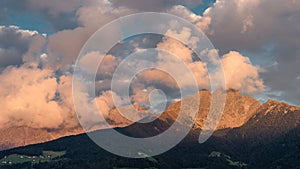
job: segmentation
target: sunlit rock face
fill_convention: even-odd
[[[218,125],[217,129],[232,128],[239,127],[246,123],[256,112],[256,111],[261,105],[257,100],[251,97],[242,95],[239,91],[233,90],[227,90],[226,93],[226,100],[222,117]],[[211,101],[213,97],[217,97],[218,91],[212,93],[206,89],[199,91],[200,102],[199,107],[194,107],[194,109],[198,109],[198,113],[197,118],[195,122],[194,128],[202,128],[207,118],[207,116],[211,108]],[[180,110],[181,102],[177,102],[172,104],[160,118],[166,120],[176,119],[177,116]],[[190,104],[190,106],[199,106],[194,104]]]

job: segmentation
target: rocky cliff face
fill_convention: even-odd
[[[218,125],[218,129],[229,128],[233,128],[241,126],[247,122],[256,112],[256,111],[261,105],[257,100],[251,97],[242,95],[239,91],[232,90],[228,90],[226,93],[226,100],[222,117]],[[201,128],[203,127],[210,109],[211,102],[213,97],[217,97],[218,92],[212,93],[207,90],[202,90],[199,92],[200,102],[199,107],[194,107],[194,109],[198,109],[198,113],[197,118],[195,122],[194,128]],[[170,105],[166,112],[162,114],[161,119],[166,120],[176,119],[178,114],[180,111],[181,101]],[[199,105],[194,105],[197,106]]]
[[[246,123],[254,114],[256,114],[257,110],[261,105],[257,100],[251,97],[242,95],[239,91],[232,90],[228,90],[227,93],[226,98],[226,102],[222,118],[219,124],[219,129],[226,128],[234,128],[239,127]]]

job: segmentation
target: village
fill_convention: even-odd
[[[8,156],[4,156],[4,158],[0,159],[0,166],[3,165],[9,165],[27,163],[37,164],[40,163],[47,162],[51,161],[55,159],[58,159],[67,153],[64,151],[59,152],[51,151],[43,151],[42,155],[36,156],[21,155],[17,154],[13,154]]]

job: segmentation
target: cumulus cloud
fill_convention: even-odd
[[[168,30],[165,37],[162,42],[157,45],[157,49],[167,51],[173,55],[173,57],[178,57],[181,61],[176,61],[173,59],[166,59],[166,55],[159,56],[163,62],[159,64],[162,67],[167,67],[168,71],[181,76],[180,78],[185,79],[185,83],[181,84],[184,86],[178,86],[181,87],[186,86],[194,84],[193,82],[195,77],[197,83],[197,87],[202,88],[209,88],[209,80],[208,73],[206,67],[206,63],[199,61],[193,61],[193,51],[187,46],[184,44],[189,44],[190,46],[197,47],[199,40],[197,37],[192,36],[191,30],[188,28],[183,28],[182,31],[178,32],[172,30]],[[186,70],[189,69],[193,73],[194,78],[189,78],[192,75]],[[172,84],[173,79],[167,80],[167,84]],[[177,38],[183,41],[181,42],[171,38],[169,37]],[[155,76],[156,72],[152,72],[154,73],[153,78],[161,76]],[[165,78],[165,80],[161,79],[161,81],[165,81],[169,78]],[[153,77],[148,75],[145,77]],[[173,85],[176,86],[178,85]]]
[[[35,31],[25,30],[20,29],[19,27],[13,26],[0,26],[0,69],[4,69],[6,66],[13,65],[20,65],[25,62],[30,62],[34,61],[38,62],[38,58],[42,49],[44,44],[45,44],[46,39],[45,35],[42,35]]]
[[[5,128],[15,126],[26,126],[34,128],[41,128],[55,130],[62,130],[75,129],[79,127],[79,125],[73,104],[79,104],[80,109],[77,111],[87,113],[90,115],[81,117],[86,118],[81,122],[93,125],[97,124],[97,127],[106,127],[101,123],[104,119],[99,118],[99,112],[106,118],[109,112],[115,107],[115,104],[120,105],[122,104],[122,99],[110,90],[104,91],[98,96],[91,98],[88,92],[84,90],[80,90],[75,92],[78,102],[73,103],[72,84],[72,76],[68,75],[64,75],[60,77],[56,77],[54,71],[49,69],[38,69],[36,64],[25,64],[19,68],[15,67],[7,67],[0,75],[1,84],[0,89],[0,98],[1,102],[0,105],[3,109],[0,118],[0,128]],[[98,107],[94,107],[97,103]]]
[[[83,28],[77,28],[73,30],[67,30],[61,31],[53,35],[49,36],[48,44],[47,48],[47,52],[49,56],[48,63],[47,61],[47,66],[59,69],[59,68],[63,69],[67,69],[73,64],[74,64],[77,57],[81,48],[91,34],[92,33]]]
[[[67,129],[78,128],[79,125],[76,113],[74,108],[72,90],[72,83],[73,77],[70,75],[63,75],[56,80],[57,82],[57,92],[56,90],[57,97],[55,101],[59,104],[62,110],[61,115],[64,120],[63,124],[61,124],[60,128],[63,129]]]
[[[132,88],[133,92],[133,96],[132,94],[131,99],[134,103],[142,104],[146,104],[145,105],[149,104],[149,96],[151,92],[154,88],[152,87],[147,87],[144,85],[140,83],[138,83]]]
[[[222,59],[221,59],[224,71],[225,76],[225,80],[227,89],[232,89],[239,90],[244,93],[251,94],[258,92],[263,92],[265,87],[264,88],[264,83],[262,79],[261,79],[259,75],[260,71],[259,68],[251,64],[250,59],[247,57],[242,56],[239,52],[232,51],[227,54],[223,55]]]
[[[117,105],[122,105],[122,99],[114,92],[110,90],[109,91],[105,91],[98,97],[96,99],[97,104],[99,108],[101,114],[105,117],[107,117],[109,112]]]
[[[204,32],[206,32],[208,29],[211,22],[211,18],[208,16],[203,17],[203,16],[198,15],[189,10],[187,7],[180,5],[175,5],[177,6],[173,6],[170,10],[169,8],[168,13],[170,13],[179,17],[183,18],[192,23],[198,27]]]
[[[158,44],[157,47],[158,49],[167,51],[171,53],[175,56],[181,59],[183,62],[190,63],[193,61],[192,55],[193,53],[193,51],[187,47],[181,42],[178,41],[174,39],[169,38],[165,38],[163,42]]]
[[[235,89],[247,94],[251,94],[261,92],[263,92],[265,88],[263,80],[260,76],[262,72],[261,68],[255,66],[251,63],[249,58],[244,56],[238,52],[232,51],[221,56],[221,61],[223,69],[225,75],[226,87],[228,89]],[[181,43],[177,41],[171,39],[167,39],[159,44],[157,48],[168,51],[178,57],[189,66],[187,67],[192,71],[195,78],[198,84],[198,88],[209,88],[210,84],[210,78],[214,78],[215,83],[223,78],[222,70],[220,70],[209,77],[205,62],[197,61],[193,61],[192,55],[192,51],[187,47]],[[173,79],[168,80],[167,75],[156,70],[153,70],[146,73],[145,77],[150,80],[157,80],[165,83],[170,85]],[[181,64],[179,65],[172,65],[172,62],[166,61],[164,65],[175,68],[169,71],[174,72],[181,71],[181,78],[188,79],[190,78],[185,78],[184,70],[180,69]],[[210,60],[213,64],[218,64],[217,59],[217,50],[211,50],[211,51],[204,53],[209,56]],[[191,81],[186,80],[187,83],[185,85],[191,84]],[[189,74],[186,75],[189,76]]]
[[[77,81],[75,82],[79,90],[74,91],[73,96],[74,97],[76,97],[74,104],[75,104],[76,110],[80,123],[85,130],[87,131],[91,131],[103,128],[106,128],[111,127],[105,124],[105,121],[108,116],[110,111],[116,107],[118,105],[122,105],[123,100],[114,92],[110,90],[102,91],[100,95],[93,98],[88,93],[83,85],[80,81]]]
[[[111,55],[107,55],[103,56],[104,55],[99,54],[99,52],[91,52],[81,58],[79,62],[81,68],[88,73],[92,74],[95,73],[96,73],[97,77],[97,79],[101,79],[104,80],[112,77],[115,70],[118,65],[119,62],[118,62],[116,57]],[[99,63],[97,62],[98,60],[99,62]],[[101,59],[101,63],[100,61]]]
[[[261,67],[255,66],[251,63],[249,58],[244,56],[238,52],[234,51],[230,51],[229,53],[223,55],[221,58],[222,67],[225,74],[226,88],[231,89],[241,90],[241,92],[248,94],[263,92],[265,88],[264,82],[260,75],[261,75],[262,71]],[[210,80],[217,81],[221,80],[223,75],[221,70],[220,70],[209,77],[206,65],[209,64],[203,61],[193,61],[193,52],[187,46],[180,42],[176,40],[169,38],[165,38],[162,42],[157,45],[157,49],[161,49],[169,52],[181,59],[184,63],[188,65],[188,68],[192,71],[194,76],[197,81],[199,88],[209,88],[210,84]],[[198,42],[198,39],[191,36],[191,32],[187,29],[183,29],[182,32],[178,33],[170,30],[165,34],[171,37],[175,37],[183,39],[184,43],[189,43],[193,46],[196,46]],[[169,82],[166,77],[160,75],[159,71],[148,71],[146,77],[152,80],[156,78],[160,81],[171,85],[171,78]],[[218,50],[212,50],[208,51],[204,50],[199,54],[207,55],[207,56],[212,64],[218,64]],[[180,69],[180,65],[172,65],[172,61],[168,60],[165,62],[165,66],[174,67],[170,72],[174,72],[181,71],[181,77],[186,79],[184,71]],[[187,84],[192,84],[187,79]],[[161,79],[158,77],[164,77]]]
[[[299,39],[300,33],[300,24],[298,20],[300,13],[299,9],[300,5],[300,1],[288,0],[283,3],[279,0],[270,1],[268,0],[253,0],[235,1],[217,0],[215,4],[204,13],[204,16],[211,17],[211,23],[208,29],[214,33],[209,36],[215,46],[219,49],[222,54],[232,50],[237,50],[245,53],[259,64],[266,69],[261,76],[265,81],[265,84],[271,92],[266,94],[272,98],[282,99],[296,104],[300,104],[299,99],[300,90],[298,90],[299,82],[297,79],[300,73],[298,68],[300,55],[299,47],[300,43]],[[283,93],[280,95],[273,95],[274,91],[276,93]]]
[[[119,17],[135,12],[131,10],[123,9],[113,8],[111,3],[108,1],[94,1],[90,5],[84,6],[77,10],[77,21],[80,26],[74,29],[70,30],[64,30],[50,36],[49,35],[49,40],[47,50],[50,59],[48,63],[49,66],[64,69],[68,69],[75,61],[81,49],[86,41],[90,38],[93,33],[101,27],[113,20]],[[119,30],[112,30],[108,36],[112,36]],[[103,37],[105,41],[105,38],[111,38],[109,37]]]
[[[57,86],[56,78],[53,77],[53,72],[50,70],[44,70],[38,69],[33,66],[29,65],[25,65],[19,68],[11,67],[6,69],[0,76],[1,81],[0,94],[1,105],[2,109],[1,116],[1,127],[9,125],[24,126],[29,126],[35,128],[57,128],[63,123],[62,110],[58,103],[54,100],[56,92]]]
[[[55,70],[44,68],[39,68],[38,63],[28,61],[19,67],[10,66],[5,68],[0,74],[1,83],[0,90],[1,91],[0,98],[1,106],[3,109],[0,119],[0,128],[16,126],[26,126],[34,128],[42,128],[54,130],[75,129],[79,126],[74,109],[72,98],[72,76],[66,75],[59,77],[55,74]]]

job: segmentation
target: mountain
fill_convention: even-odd
[[[300,168],[300,108],[283,103],[271,100],[261,105],[258,101],[250,97],[241,95],[240,92],[233,90],[226,91],[226,103],[224,112],[220,123],[218,129],[208,141],[202,144],[198,144],[198,137],[207,113],[211,98],[218,93],[212,93],[206,90],[199,91],[200,101],[199,114],[197,118],[196,124],[190,132],[182,142],[172,149],[165,153],[155,157],[140,159],[130,159],[117,156],[110,153],[102,149],[90,140],[86,134],[82,134],[75,136],[66,137],[50,142],[18,148],[0,152],[0,162],[12,156],[19,156],[23,155],[41,157],[45,152],[64,152],[62,156],[53,159],[43,160],[39,163],[30,161],[25,163],[14,163],[10,165],[0,165],[3,168],[16,168],[20,169],[31,168],[39,169],[56,168],[70,169],[83,168],[87,169],[106,168],[161,168],[165,169],[170,168],[232,168],[262,169],[267,168],[274,168],[289,169]],[[149,123],[144,124],[140,123],[132,123],[114,129],[119,132],[129,136],[143,138],[157,135],[165,131],[174,123],[179,123],[184,127],[184,123],[175,120],[178,114],[181,103],[180,101],[170,105],[168,109],[155,120]],[[123,121],[118,110],[112,110],[111,120],[122,121],[119,124],[126,124],[130,121]],[[191,97],[184,100],[190,102],[189,107],[195,106],[195,97]],[[105,132],[105,130],[94,131],[94,134]],[[138,111],[144,112],[143,108]]]
[[[269,100],[260,107],[255,115],[249,119],[249,121],[239,128],[234,129],[230,132],[228,137],[235,138],[235,137],[239,139],[244,142],[249,142],[253,145],[270,142],[275,138],[279,137],[296,128],[300,125],[300,107],[291,106],[285,103],[278,102],[273,100]]]
[[[57,140],[41,144],[33,145],[0,152],[0,158],[8,157],[13,154],[36,156],[40,156],[44,151],[65,152],[63,156],[55,159],[38,163],[24,163],[8,165],[2,165],[1,168],[14,168],[23,169],[27,168],[42,169],[53,168],[72,169],[83,168],[87,169],[106,168],[161,168],[166,169],[170,168],[174,169],[185,168],[206,168],[217,169],[221,168],[232,169],[242,168],[247,169],[263,169],[267,168],[295,169],[300,168],[300,123],[300,115],[299,108],[275,101],[268,101],[259,107],[251,118],[244,124],[240,127],[221,129],[217,130],[211,138],[206,142],[202,144],[198,144],[199,128],[194,128],[181,143],[166,153],[154,157],[142,159],[130,159],[117,156],[110,153],[102,149],[90,140],[86,134],[62,138]],[[158,134],[167,129],[170,125],[169,121],[159,118],[148,124],[134,123],[124,128],[116,128],[117,131],[130,136],[143,137],[147,137]],[[95,134],[105,131],[99,129]]]
[[[241,126],[251,118],[256,112],[256,111],[261,105],[257,100],[251,97],[242,95],[238,90],[230,90],[226,91],[226,100],[222,117],[218,125],[218,129],[233,128]],[[197,104],[191,104],[188,106],[196,106],[190,109],[198,109],[198,115],[194,127],[199,129],[203,128],[205,121],[210,110],[210,107],[213,97],[217,97],[219,93],[223,91],[217,91],[213,93],[207,90],[202,90],[198,93],[200,100],[199,109]],[[166,121],[169,120],[176,119],[180,110],[181,104],[181,100],[169,106],[169,108],[164,112],[160,118]],[[188,102],[194,102],[192,101],[198,98],[194,97]]]
[[[226,142],[223,148],[229,151],[228,148],[237,156],[242,157],[239,159],[257,165],[255,166],[266,167],[272,167],[272,165],[284,165],[284,168],[300,168],[299,157],[298,153],[300,152],[300,108],[276,101],[272,100],[269,100],[260,107],[255,115],[249,119],[249,121],[242,126],[228,131],[222,136],[223,143]],[[297,163],[295,159],[298,159]]]
[[[134,123],[134,121],[139,121],[145,118],[150,117],[156,117],[156,115],[151,113],[147,112],[147,110],[142,107],[138,106],[139,105],[134,105],[133,108],[136,110],[132,112],[132,106],[126,106],[118,108],[118,109],[116,108],[112,109],[109,113],[107,118],[106,116],[106,120],[111,126],[118,127],[125,127],[130,125]],[[126,118],[126,117],[130,117],[130,120]]]
[[[53,131],[45,129],[38,129],[25,126],[20,126],[16,127],[12,127],[0,129],[0,136],[1,134],[0,141],[0,150],[2,150],[20,146],[24,146],[26,145],[39,143],[53,140],[61,137],[79,134],[83,132],[79,127],[77,128],[65,130],[61,130]]]
[[[56,139],[61,137],[83,133],[83,130],[78,123],[78,127],[71,129],[61,129],[57,130],[41,129],[32,128],[27,126],[19,126],[7,128],[0,129],[0,133],[2,137],[0,139],[0,150],[44,142]],[[231,128],[238,127],[245,123],[255,112],[255,111],[261,104],[253,98],[246,96],[241,95],[240,91],[232,90],[228,90],[226,94],[226,102],[224,111],[223,116],[219,124],[219,129],[224,128]],[[141,107],[135,105],[135,109],[139,112],[137,113],[131,111],[130,107],[123,107],[119,108],[123,114],[120,113],[118,109],[114,109],[110,111],[108,115],[107,120],[112,127],[125,127],[133,124],[133,121],[127,119],[126,116],[130,116],[134,121],[138,121],[143,118],[156,117],[157,115],[145,112],[147,111]],[[195,122],[194,128],[198,129],[202,128],[210,108],[211,98],[218,94],[217,92],[212,94],[210,91],[206,90],[199,91],[200,103],[199,110],[198,108],[198,104],[194,103],[198,100],[194,97],[190,98],[185,98],[189,103],[189,108],[194,109],[198,109],[198,116]],[[181,101],[173,103],[167,109],[159,118],[163,121],[168,121],[169,124],[172,124],[175,120],[180,110],[181,105]],[[191,116],[188,120],[192,119]]]
[[[77,127],[71,128],[65,128],[53,130],[51,129],[34,128],[26,126],[18,126],[6,128],[0,128],[0,150],[3,150],[16,147],[23,146],[45,142],[57,139],[66,136],[76,135],[84,132],[79,123],[78,123]],[[133,123],[133,122],[125,118],[117,109],[113,109],[109,114],[106,120],[109,122],[112,127],[124,127],[129,125]],[[129,107],[122,107],[120,108],[125,115],[129,115],[137,121],[150,114],[142,113],[146,110],[136,106],[135,108],[140,112],[138,114],[129,112]]]

